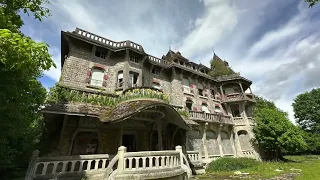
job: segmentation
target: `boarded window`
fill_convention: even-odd
[[[99,68],[94,68],[93,70],[92,68],[92,73],[90,83],[90,85],[97,86],[102,86],[103,84],[104,74],[104,70],[103,70]]]
[[[219,144],[218,146],[217,136],[216,132],[212,131],[208,131],[210,130],[206,131],[206,143],[209,156],[210,155],[220,155]]]
[[[196,130],[195,130],[188,132],[188,143],[187,141],[189,149],[187,150],[194,151],[198,151],[202,153],[203,154],[204,154],[203,147],[202,137],[200,131]]]
[[[223,154],[233,154],[232,146],[229,134],[226,132],[222,131],[220,132],[221,138],[221,143]]]

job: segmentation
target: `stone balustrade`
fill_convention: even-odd
[[[130,41],[126,41],[116,42],[102,37],[89,32],[78,28],[75,31],[76,34],[80,35],[85,37],[99,42],[105,45],[110,46],[114,48],[117,48],[130,47],[139,51],[142,51],[143,53],[143,49],[142,46],[136,43]]]
[[[254,124],[254,120],[253,117],[247,117],[248,121],[249,124],[252,125]]]
[[[255,157],[255,153],[254,150],[242,150],[242,156],[245,157]]]
[[[34,178],[43,177],[53,177],[57,175],[72,173],[77,172],[90,171],[103,170],[107,168],[110,158],[108,154],[83,155],[71,156],[48,157],[38,157],[38,152],[35,152],[31,160],[26,177],[26,179],[30,180]]]
[[[169,65],[170,63],[168,61],[155,57],[151,55],[148,55],[148,57],[150,61],[155,62],[159,64],[165,65]]]
[[[202,158],[199,151],[187,151],[187,156],[191,163],[196,163],[201,162]]]
[[[241,117],[233,117],[234,124],[237,125],[243,125],[247,124],[247,120],[245,118]]]
[[[218,122],[228,124],[234,124],[234,123],[231,118],[232,117],[217,114],[213,114],[209,113],[201,112],[190,111],[189,113],[190,115],[190,119],[195,120],[203,120],[207,121]]]
[[[118,153],[116,157],[117,163],[117,169],[111,173],[109,171],[116,163],[110,163],[110,167],[108,166],[107,170],[106,179],[143,179],[147,177],[153,179],[168,178],[170,177],[185,176],[182,174],[187,173],[188,177],[192,176],[191,175],[191,170],[185,156],[182,152],[182,146],[176,146],[176,150],[156,151],[127,152],[126,147],[122,146],[118,148]]]

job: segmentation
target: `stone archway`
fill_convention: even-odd
[[[76,135],[73,141],[72,146],[71,155],[79,155],[92,154],[96,154],[99,146],[98,136],[97,132],[87,131],[79,131]]]
[[[217,139],[217,133],[215,131],[207,130],[206,133],[206,143],[207,147],[208,155],[220,155],[219,145]]]
[[[248,132],[244,130],[241,130],[237,132],[240,144],[241,150],[249,150],[253,149],[251,147],[250,138]]]
[[[232,145],[230,138],[230,136],[227,132],[223,131],[221,131],[220,134],[221,138],[221,142],[222,150],[223,154],[233,154]]]

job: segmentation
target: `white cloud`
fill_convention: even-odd
[[[264,1],[248,0],[244,1],[230,0],[219,0],[179,1],[172,0],[156,1],[145,0],[135,1],[110,1],[98,0],[94,1],[76,0],[65,1],[53,1],[49,8],[52,10],[52,17],[44,22],[50,26],[51,31],[57,35],[61,30],[72,31],[78,27],[116,41],[131,40],[142,45],[147,53],[160,57],[165,54],[169,47],[179,50],[185,56],[197,63],[200,59],[202,64],[209,65],[209,60],[212,56],[212,47],[221,58],[226,59],[233,68],[247,78],[254,80],[252,88],[253,92],[272,100],[282,109],[289,112],[290,118],[293,119],[291,104],[295,95],[320,85],[317,79],[320,75],[320,57],[319,32],[315,27],[320,24],[319,18],[314,18],[318,6],[310,9],[302,2],[298,5],[296,0],[280,1],[274,0]],[[60,67],[60,56],[59,47],[52,47],[50,50],[56,63]],[[52,69],[44,74],[57,81],[60,73],[60,68]],[[35,32],[31,33],[33,38],[42,39],[48,34]],[[294,10],[287,12],[288,7]]]

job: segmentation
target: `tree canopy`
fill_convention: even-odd
[[[305,137],[308,143],[310,148],[309,151],[313,152],[318,151],[319,153],[320,149],[320,88],[316,88],[318,89],[312,89],[311,91],[303,93],[297,96],[294,100],[293,105],[292,103],[295,119],[296,117],[296,121],[302,129],[306,131],[305,133]]]
[[[307,145],[303,138],[303,132],[297,127],[288,119],[287,114],[276,107],[274,103],[264,99],[258,96],[257,101],[257,105],[254,111],[255,126],[253,127],[253,131],[255,135],[254,142],[259,146],[261,150],[265,151],[267,159],[282,159],[281,151],[285,150],[288,151],[295,152],[306,149]]]
[[[309,7],[311,7],[315,5],[320,1],[318,0],[305,0],[305,2],[309,3]]]
[[[211,70],[213,70],[209,72],[209,75],[213,77],[218,77],[218,76],[234,74],[235,72],[228,66],[227,62],[226,62],[222,60],[216,55],[214,55],[214,57],[210,60]]]
[[[24,168],[29,160],[31,152],[35,144],[39,142],[40,137],[43,125],[42,117],[39,111],[40,105],[44,102],[46,95],[46,91],[38,80],[44,71],[55,65],[48,51],[49,46],[44,43],[38,43],[34,41],[20,32],[20,27],[24,24],[18,12],[31,13],[38,21],[49,15],[49,10],[41,5],[49,1],[45,0],[0,0],[0,93],[0,125],[1,129],[0,134],[0,172],[3,178],[7,177],[13,179],[7,175],[13,172],[17,172],[19,168]]]

